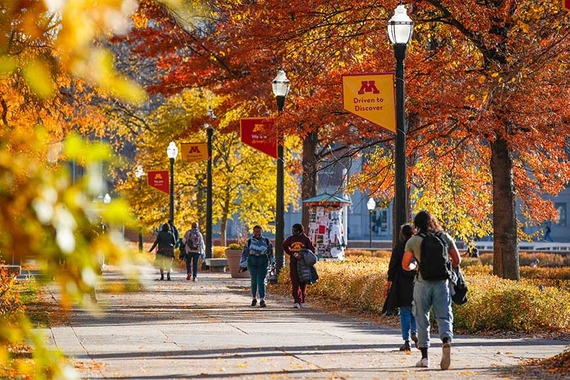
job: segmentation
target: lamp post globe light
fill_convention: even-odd
[[[206,123],[205,126],[207,133],[207,147],[208,151],[207,172],[207,183],[206,206],[206,231],[205,254],[205,258],[213,258],[213,242],[212,219],[212,193],[213,189],[212,174],[212,152],[213,130],[212,124]],[[215,119],[214,111],[210,108],[207,112],[207,116],[212,120]]]
[[[284,151],[282,139],[282,135],[278,130],[277,137],[277,170],[276,221],[275,244],[276,274],[278,276],[285,263],[282,245],[284,238]],[[272,82],[272,88],[276,99],[278,111],[281,112],[284,110],[285,100],[290,88],[290,83],[284,71],[279,69],[276,77]]]
[[[370,238],[369,244],[369,248],[372,248],[372,214],[376,206],[376,202],[375,201],[371,196],[368,200],[366,205],[369,212],[369,240]]]
[[[167,148],[167,156],[170,161],[170,194],[169,209],[170,215],[169,213],[169,218],[174,224],[174,163],[176,158],[178,154],[178,148],[175,142],[171,141]]]
[[[404,64],[406,53],[407,45],[412,36],[414,23],[408,16],[405,8],[401,0],[395,11],[394,16],[390,19],[387,27],[390,40],[393,45],[396,62],[395,80],[396,84],[396,127],[395,150],[395,184],[394,207],[393,244],[397,243],[399,229],[407,220],[407,197],[406,174],[406,130],[405,107]]]
[[[142,216],[139,216],[138,240],[138,246],[139,252],[143,252],[143,244],[142,223]],[[139,185],[139,194],[141,190],[141,184],[142,178],[145,174],[143,167],[139,164],[135,170],[135,175],[138,181]]]

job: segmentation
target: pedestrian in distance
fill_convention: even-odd
[[[400,351],[411,353],[410,338],[417,347],[418,340],[417,335],[416,321],[412,312],[412,308],[414,281],[417,271],[413,270],[409,271],[402,268],[402,264],[406,242],[414,235],[415,231],[414,227],[410,224],[405,224],[400,227],[399,240],[393,249],[389,264],[388,275],[388,279],[385,291],[387,303],[384,308],[387,311],[399,308],[401,332],[404,343],[400,348]]]
[[[257,306],[257,295],[259,294],[260,301],[259,304],[260,307],[266,307],[266,293],[267,275],[269,267],[274,264],[274,254],[273,245],[268,238],[262,236],[262,226],[256,225],[253,229],[253,234],[247,241],[242,252],[240,263],[240,272],[248,270],[250,274],[252,301],[250,306]]]
[[[551,228],[550,225],[547,224],[545,227],[545,231],[543,239],[543,241],[547,242],[553,242],[553,240],[551,236],[550,237],[551,232]]]
[[[297,261],[301,256],[300,250],[308,249],[314,253],[315,252],[315,248],[312,242],[304,232],[304,227],[300,224],[294,224],[292,227],[292,235],[285,239],[281,246],[283,250],[290,258],[290,277],[292,285],[292,294],[294,301],[294,308],[300,308],[302,304],[306,302],[306,293],[307,283],[301,283],[297,269]]]
[[[470,258],[479,258],[479,251],[475,244],[473,240],[470,240],[467,247],[467,256]]]
[[[453,319],[450,289],[450,280],[453,276],[453,267],[458,267],[461,260],[455,242],[442,228],[435,217],[426,211],[421,211],[414,217],[414,224],[417,230],[417,234],[411,237],[406,243],[402,266],[406,270],[415,270],[416,266],[412,261],[417,260],[419,270],[417,279],[414,284],[412,309],[415,317],[418,329],[418,343],[422,356],[416,367],[429,367],[428,349],[430,345],[430,312],[432,308],[438,326],[440,339],[443,343],[442,350],[441,369],[446,370],[450,367],[451,359],[451,345],[453,337]]]
[[[159,280],[164,280],[164,274],[167,273],[167,280],[170,281],[172,276],[170,276],[174,254],[174,248],[176,244],[176,240],[172,232],[169,224],[165,223],[157,235],[155,241],[149,250],[149,253],[153,251],[155,247],[159,247],[157,249],[155,264],[159,268],[161,276]]]
[[[175,238],[176,242],[175,248],[178,248],[180,244],[180,240],[179,231],[175,225],[174,224],[172,220],[168,220],[167,224],[168,223]]]
[[[205,254],[205,246],[203,236],[199,229],[198,222],[192,222],[191,229],[186,232],[182,240],[184,256],[180,258],[186,261],[186,271],[187,275],[186,280],[189,281],[192,277],[192,281],[197,282],[199,259]]]

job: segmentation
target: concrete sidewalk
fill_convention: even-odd
[[[535,339],[488,339],[471,336],[457,336],[452,346],[452,362],[450,370],[440,371],[441,343],[436,338],[430,352],[431,368],[416,368],[415,364],[420,358],[419,350],[414,350],[410,356],[398,351],[401,341],[400,330],[337,315],[331,315],[311,307],[310,301],[303,309],[293,309],[291,300],[272,297],[270,288],[266,308],[250,307],[249,279],[231,279],[229,273],[201,273],[198,282],[185,281],[185,273],[174,273],[172,281],[153,281],[157,276],[152,267],[143,272],[146,286],[141,292],[117,294],[98,291],[99,304],[106,312],[104,316],[96,317],[78,309],[72,313],[68,325],[53,327],[47,331],[51,343],[76,360],[77,368],[85,379],[380,379],[463,379],[540,378],[540,374],[521,373],[520,362],[525,359],[550,357],[561,352],[569,342]],[[104,272],[106,286],[123,279],[111,267]]]

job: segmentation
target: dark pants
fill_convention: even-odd
[[[185,258],[187,275],[193,275],[194,278],[196,278],[198,273],[198,266],[200,255],[198,252],[193,252],[191,253],[187,253]]]
[[[295,303],[299,303],[300,304],[304,302],[304,296],[305,298],[307,284],[300,282],[297,270],[297,265],[295,260],[295,263],[290,262],[290,276],[292,284],[292,294]]]

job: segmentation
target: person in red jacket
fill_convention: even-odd
[[[305,302],[307,283],[300,283],[297,269],[297,260],[300,256],[299,252],[303,249],[308,249],[315,252],[315,248],[314,246],[308,237],[304,232],[304,227],[300,224],[294,224],[292,227],[292,235],[285,239],[282,245],[283,251],[290,256],[290,276],[292,284],[292,295],[294,299],[294,308],[300,308],[301,304]]]

